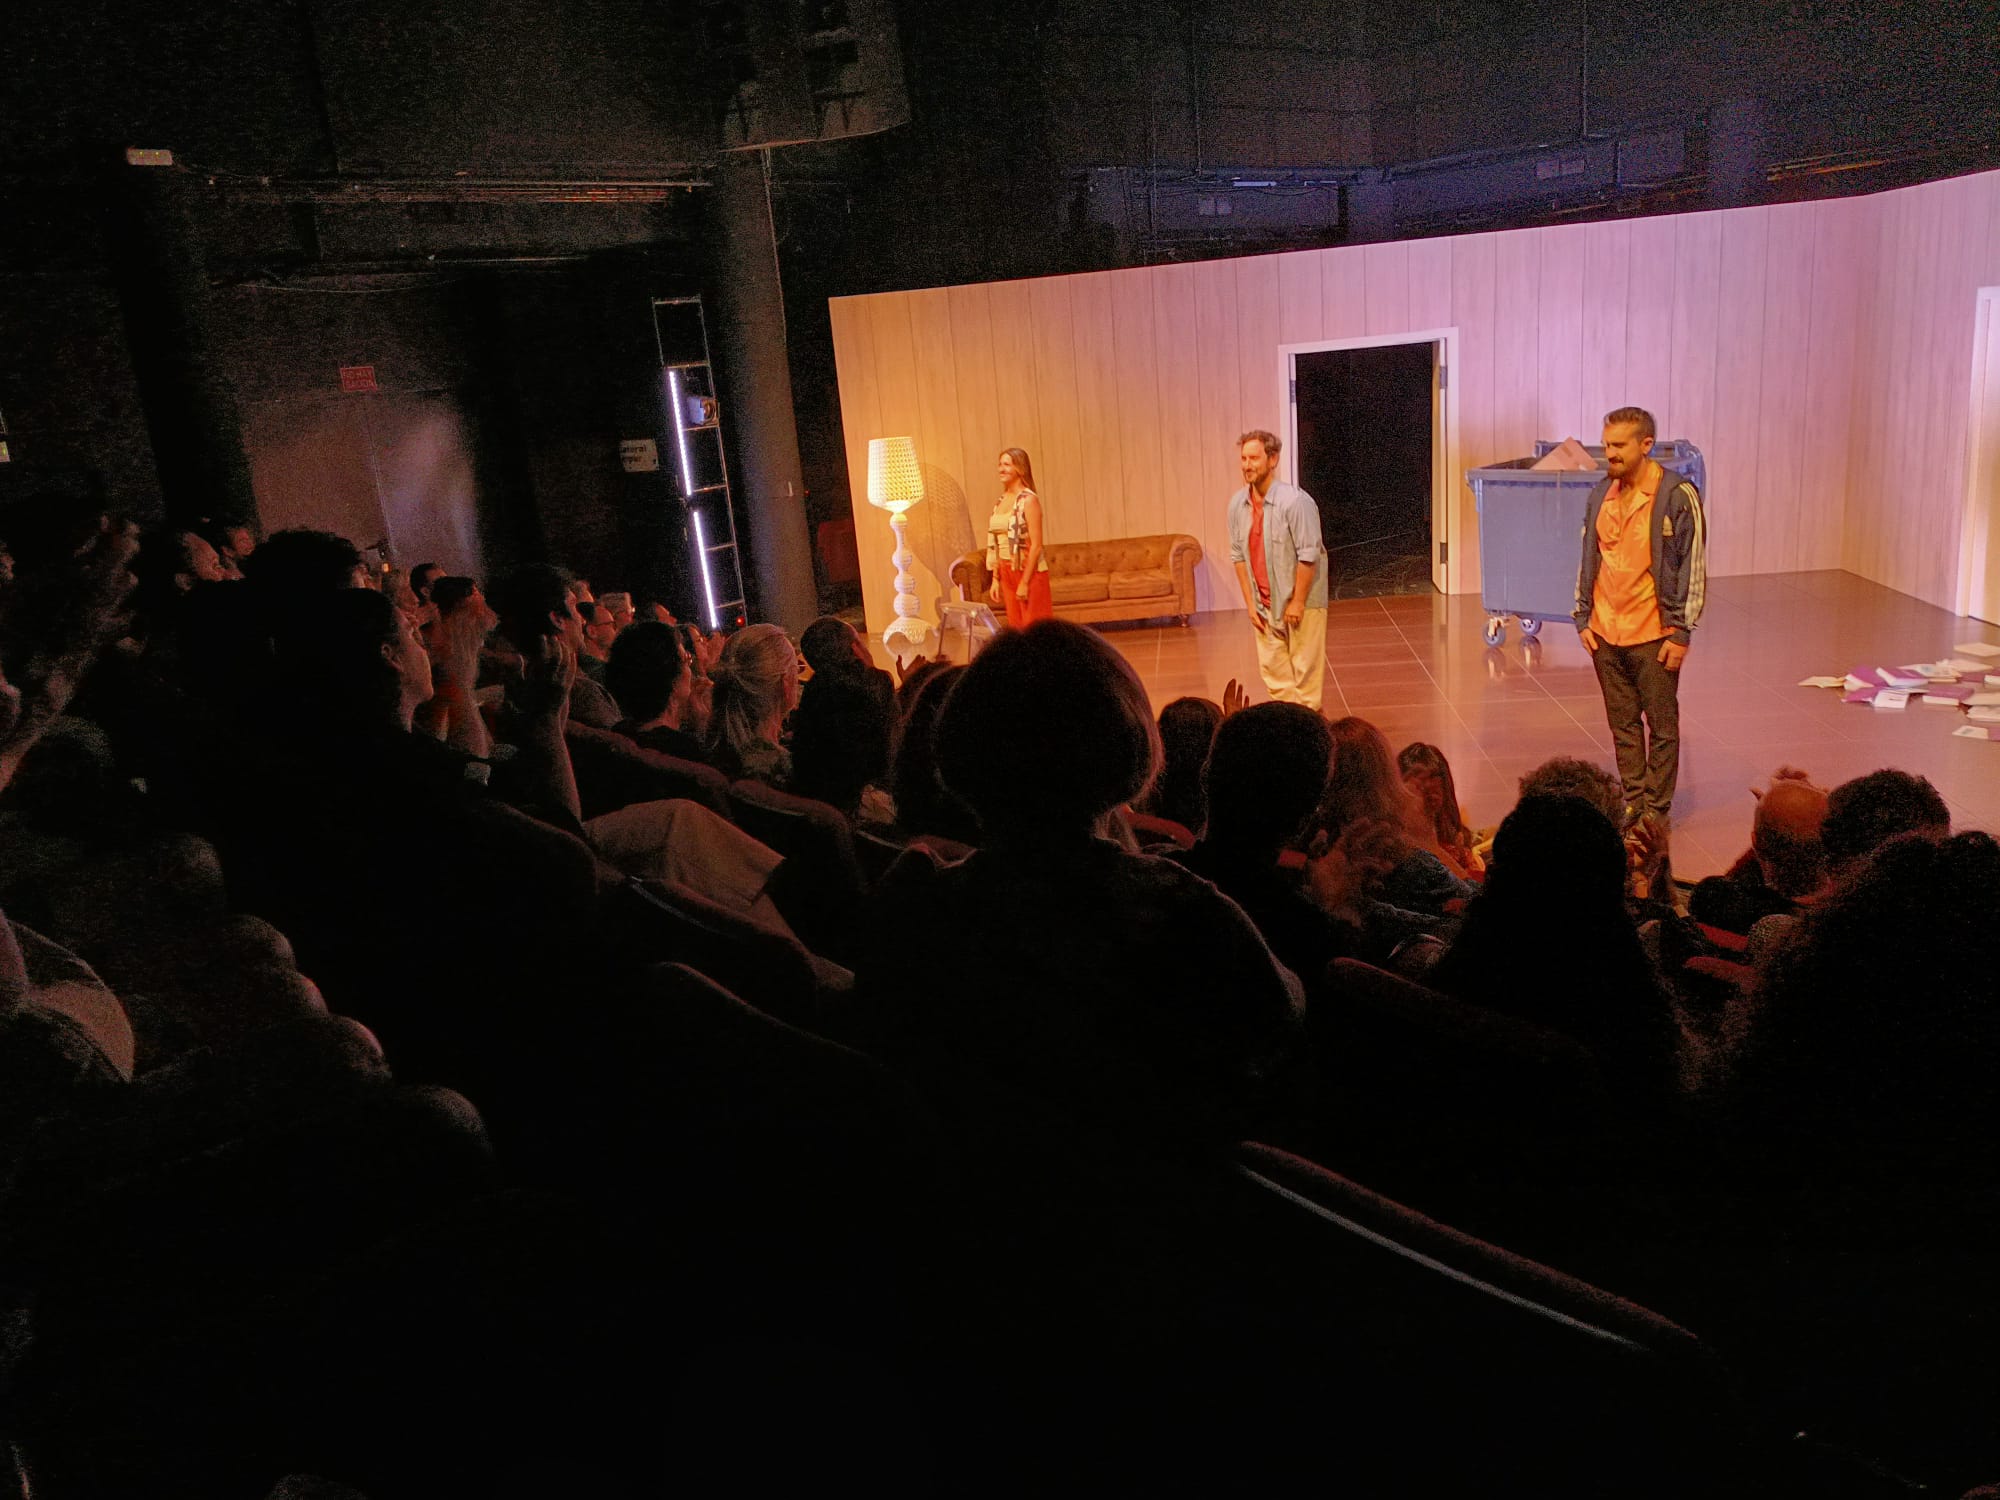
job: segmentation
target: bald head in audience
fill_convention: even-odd
[[[1795,900],[1819,888],[1826,879],[1826,861],[1820,833],[1828,810],[1828,792],[1802,779],[1778,779],[1759,799],[1752,835],[1752,848],[1766,883],[1772,890]]]

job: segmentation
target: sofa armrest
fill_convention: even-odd
[[[961,600],[977,601],[985,598],[991,586],[991,580],[986,567],[984,550],[974,550],[964,554],[951,566],[950,577],[952,584],[957,587]]]
[[[1194,612],[1196,599],[1195,568],[1204,555],[1202,545],[1193,535],[1179,534],[1174,537],[1170,548],[1168,565],[1179,607],[1177,612],[1184,616]]]

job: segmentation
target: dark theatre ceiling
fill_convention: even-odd
[[[616,475],[602,475],[603,415],[636,376],[606,371],[628,294],[714,288],[712,185],[734,148],[761,143],[779,247],[791,375],[812,516],[844,516],[846,476],[826,298],[841,294],[1860,192],[2000,165],[2000,17],[1992,0],[1619,0],[1364,0],[275,0],[75,1],[14,6],[0,32],[0,403],[25,454],[94,468],[143,503],[155,483],[111,283],[126,147],[173,151],[212,297],[220,369],[252,412],[317,398],[335,363],[375,359],[385,381],[496,412],[472,441],[483,505],[513,486],[522,549],[543,535],[603,536],[580,554],[615,556]],[[519,439],[513,400],[555,425]]]
[[[852,130],[908,119],[884,134],[788,145],[772,155],[788,247],[842,290],[1119,264],[1861,190],[1991,165],[2000,143],[2000,15],[1976,0],[1895,5],[1856,0],[1628,0],[1537,5],[1495,0],[1377,0],[1346,6],[1301,0],[903,0],[265,0],[135,7],[116,0],[24,7],[7,25],[8,83],[0,98],[0,270],[88,258],[89,206],[109,157],[130,143],[164,146],[214,180],[220,248],[282,259],[340,261],[629,243],[677,233],[677,184],[698,183],[739,129],[746,96],[781,114],[785,48],[846,34],[846,77],[883,62],[850,99],[894,73],[908,94]],[[809,120],[765,137],[798,141],[814,133]]]

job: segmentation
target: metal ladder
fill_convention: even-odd
[[[656,338],[667,387],[666,397],[673,426],[679,484],[694,542],[706,629],[735,629],[747,623],[747,600],[734,507],[701,296],[653,298]]]

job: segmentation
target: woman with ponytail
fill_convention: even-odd
[[[733,779],[752,779],[782,788],[791,776],[790,756],[783,743],[784,722],[799,701],[799,660],[791,642],[777,625],[757,624],[730,636],[711,672],[714,684],[710,729],[711,763]]]

